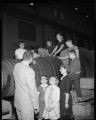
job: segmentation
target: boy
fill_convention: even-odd
[[[77,92],[78,99],[81,100],[81,96],[80,83],[80,78],[81,68],[81,64],[79,59],[76,54],[76,51],[74,50],[70,50],[69,53],[69,59],[71,59],[68,69],[70,78],[72,81],[74,85],[75,89]]]

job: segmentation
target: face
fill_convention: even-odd
[[[67,41],[66,43],[67,47],[71,47],[72,43],[71,41]]]
[[[41,79],[41,83],[43,84],[47,83],[47,78],[44,76],[42,76]]]
[[[62,42],[63,38],[64,37],[59,35],[61,34],[58,34],[56,35],[57,41]]]
[[[56,78],[52,77],[49,79],[49,82],[51,85],[56,84]]]
[[[47,45],[50,46],[51,46],[52,42],[48,41],[47,40]]]
[[[60,71],[62,75],[66,73],[67,72],[65,68],[63,66],[62,68],[61,66]]]
[[[30,65],[33,61],[33,58],[31,57],[29,61],[30,61]]]
[[[72,53],[69,53],[69,58],[71,58],[71,59],[75,57],[76,56]]]
[[[20,43],[20,48],[24,48],[25,44],[24,43]]]

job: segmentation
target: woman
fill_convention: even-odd
[[[62,49],[63,51],[64,46],[64,42],[63,44],[64,39],[62,34],[61,33],[57,33],[56,38],[58,42],[58,43],[53,50],[51,54],[51,55],[55,56],[59,54],[61,51]]]
[[[60,116],[61,120],[74,120],[74,118],[72,108],[72,98],[71,94],[72,88],[72,84],[71,80],[68,75],[68,72],[65,66],[63,64],[60,68],[60,71],[62,75],[60,85]]]

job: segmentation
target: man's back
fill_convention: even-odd
[[[13,72],[14,76],[15,84],[15,92],[14,103],[15,107],[16,107],[21,110],[23,109],[23,111],[25,107],[26,109],[27,110],[32,108],[32,104],[31,97],[30,98],[27,82],[28,78],[35,78],[35,74],[33,70],[26,64],[25,65],[22,61],[21,63],[17,63],[15,67]],[[30,84],[32,85],[31,82]]]

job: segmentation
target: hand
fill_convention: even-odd
[[[51,56],[51,54],[48,55]]]
[[[83,98],[79,97],[78,96],[77,101],[82,101],[82,99]]]
[[[65,108],[66,110],[69,106],[69,104],[67,103],[65,103]]]
[[[56,56],[56,52],[53,56],[54,58]]]

